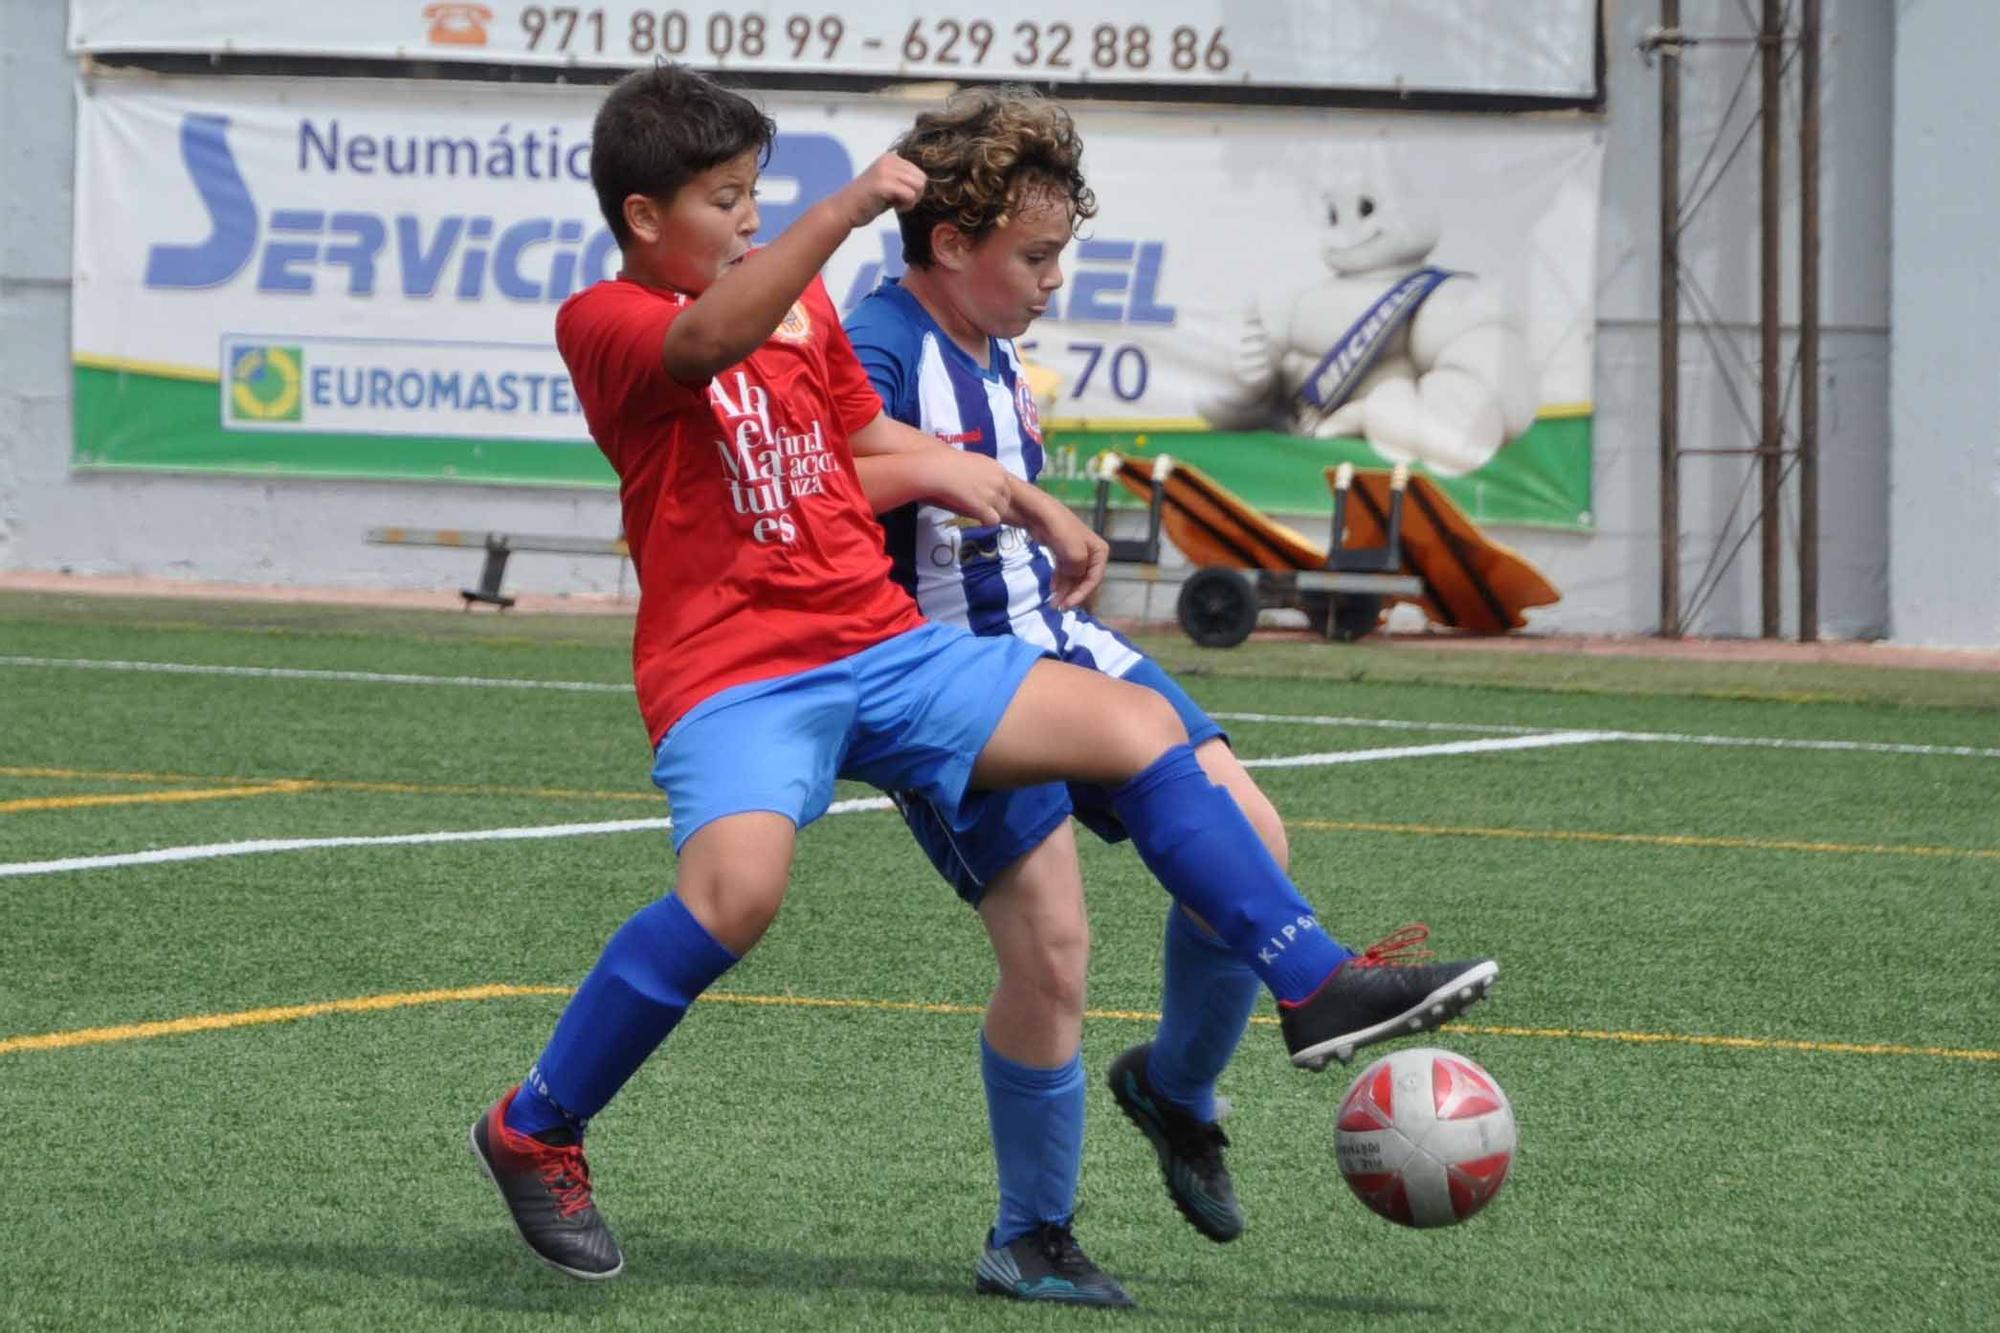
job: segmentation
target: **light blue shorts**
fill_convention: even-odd
[[[1010,638],[980,638],[959,627],[929,623],[841,660],[805,672],[731,687],[703,701],[676,722],[657,746],[652,779],[669,797],[676,851],[701,827],[725,816],[756,811],[781,814],[802,828],[827,811],[838,778],[860,779],[886,791],[915,792],[942,809],[955,809],[965,796],[973,767],[1027,674],[1044,654],[1031,644]]]

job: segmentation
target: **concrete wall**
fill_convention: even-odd
[[[480,486],[70,474],[68,283],[74,63],[63,51],[63,7],[52,0],[0,0],[0,180],[7,181],[0,258],[0,566],[251,582],[450,589],[472,578],[467,554],[364,547],[359,535],[376,523],[609,534],[618,525],[614,495]],[[1823,409],[1822,627],[1828,637],[1876,637],[1890,622],[1887,594],[1889,101],[1895,15],[1881,0],[1828,0]],[[1544,566],[1566,599],[1533,618],[1537,629],[1584,632],[1644,632],[1658,619],[1656,284],[1657,76],[1636,51],[1641,32],[1657,20],[1653,0],[1619,0],[1612,5],[1596,362],[1596,533],[1583,535],[1504,530],[1498,535]],[[1755,140],[1728,168],[1684,244],[1690,271],[1721,321],[1727,373],[1702,339],[1690,331],[1681,350],[1686,446],[1742,446],[1752,441],[1731,403],[1731,389],[1755,412]],[[1708,558],[1733,542],[1743,525],[1725,521],[1750,472],[1748,460],[1695,459],[1684,472],[1684,582],[1691,594]],[[1687,176],[1719,135],[1718,162],[1748,122],[1744,104],[1726,115],[1748,48],[1703,46],[1686,63]],[[1756,545],[1752,539],[1689,628],[1707,634],[1755,634],[1758,627]],[[611,591],[622,574],[611,561],[524,555],[510,568],[510,587],[538,591]],[[1685,0],[1686,26],[1696,33],[1742,35],[1744,19],[1736,0]],[[1795,301],[1794,261],[1787,261],[1787,308]],[[1787,225],[1795,223],[1795,186],[1787,186]],[[1787,569],[1787,631],[1796,577]]]
[[[1891,554],[1889,568],[1895,638],[1912,643],[1958,646],[2000,645],[2000,377],[1993,358],[2000,345],[2000,269],[1992,248],[1992,220],[2000,210],[2000,95],[1991,79],[1990,56],[2000,49],[2000,7],[1971,0],[1903,0],[1899,7],[1894,118],[1895,333],[1892,352]]]

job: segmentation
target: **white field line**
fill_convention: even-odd
[[[1905,743],[1758,737],[1620,730],[1590,732],[1592,739],[1739,748],[1847,752],[2000,759],[2000,748],[1989,748]],[[1550,729],[1498,724],[1436,722],[1321,715],[1296,715],[1235,712],[1211,712],[1215,720],[1322,727],[1531,736],[1561,734]]]
[[[671,829],[671,818],[660,818],[375,836],[254,840],[241,842],[161,848],[142,852],[68,858],[57,860],[0,864],[0,878],[28,876],[272,853],[362,847],[411,846],[480,842],[555,839]],[[827,813],[836,814],[893,808],[888,798],[866,798],[832,803]]]
[[[1684,744],[1715,747],[1780,749],[2000,759],[2000,748],[1991,748],[1834,740],[1742,738],[1725,736],[1643,732],[1606,732],[1608,738],[1638,742]]]
[[[1385,719],[1337,715],[1297,715],[1254,712],[1229,712],[1211,711],[1210,716],[1219,721],[1283,724],[1337,728],[1370,729],[1399,731],[1465,733],[1504,735],[1523,735],[1546,734],[1552,729],[1517,725]]]
[[[142,852],[77,857],[35,862],[0,863],[0,879],[272,853],[359,847],[416,846],[455,843],[552,839],[671,829],[670,818],[645,819],[376,836],[260,840],[154,849]],[[1399,747],[1247,761],[1247,767],[1314,766],[1581,744],[1603,739],[1600,733],[1574,732],[1542,736],[1442,743],[1434,746]],[[888,798],[876,797],[834,802],[826,812],[831,815],[893,808]]]
[[[370,672],[0,655],[0,666],[231,676],[237,677],[597,693],[631,695],[630,685],[596,682],[381,673]],[[2000,748],[1855,741],[1732,736],[1623,730],[1596,733],[1602,739],[1725,747],[1871,753],[2000,759]],[[1305,726],[1522,736],[1562,734],[1559,729],[1492,723],[1423,721],[1330,715],[1302,715],[1249,712],[1213,712],[1216,720]]]
[[[0,878],[181,862],[270,853],[373,846],[406,846],[472,842],[563,838],[670,828],[668,818],[647,819],[395,835],[318,838],[270,839],[161,848],[140,852],[77,857],[43,861],[0,864]]]
[[[1617,738],[1613,732],[1571,731],[1425,745],[1255,758],[1242,761],[1245,768],[1313,767],[1394,759],[1486,753],[1586,744]]]

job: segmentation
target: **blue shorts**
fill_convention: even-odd
[[[846,658],[808,671],[732,687],[704,700],[675,723],[657,746],[652,778],[670,800],[676,851],[703,825],[726,816],[755,811],[780,813],[802,828],[826,812],[838,777],[860,779],[886,791],[909,791],[940,809],[955,809],[965,795],[972,769],[1022,682],[1044,652],[1030,644],[1010,639],[980,638],[957,626],[927,624]]]
[[[1128,836],[1111,807],[1108,791],[1097,785],[1052,783],[1014,790],[968,792],[956,806],[932,802],[919,793],[899,790],[894,796],[907,824],[941,875],[969,905],[977,906],[991,880],[1040,844],[1072,814],[1108,843]],[[1195,747],[1225,733],[1154,660],[1141,656],[1122,676],[1123,680],[1155,690],[1174,705]]]

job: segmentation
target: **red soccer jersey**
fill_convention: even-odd
[[[890,580],[883,536],[855,473],[848,436],[881,412],[880,400],[859,365],[823,285],[817,278],[769,339],[747,359],[698,389],[673,380],[662,363],[663,336],[691,299],[622,278],[601,282],[567,299],[556,317],[556,339],[595,439],[620,477],[625,530],[641,589],[634,645],[634,677],[641,709],[653,742],[702,699],[734,685],[806,671],[855,653],[924,623],[908,595]]]

